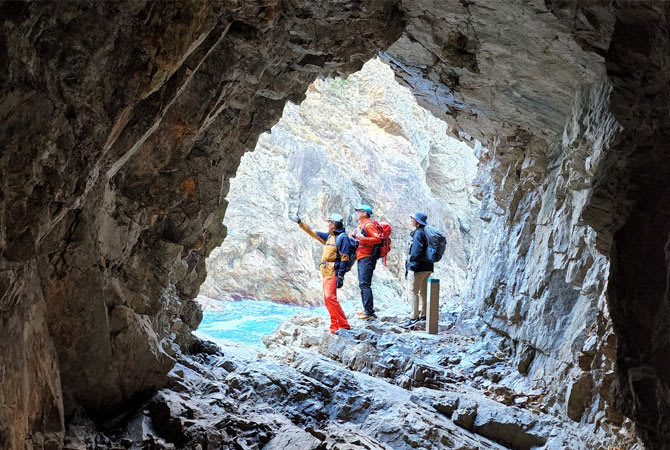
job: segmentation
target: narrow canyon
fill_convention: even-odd
[[[0,449],[235,448],[245,449],[524,448],[670,448],[670,300],[668,296],[670,73],[670,3],[654,1],[511,0],[251,0],[168,2],[132,0],[121,2],[2,1],[0,9]],[[318,305],[320,287],[315,264],[319,249],[286,218],[295,211],[318,229],[327,211],[339,210],[353,227],[352,206],[367,201],[394,224],[394,254],[374,275],[381,317],[337,336],[327,333],[325,314],[300,314],[283,322],[255,353],[238,346],[218,346],[194,335],[203,317],[202,305],[248,298],[304,305]],[[449,236],[448,255],[435,273],[444,281],[439,333],[435,337],[401,328],[407,306],[401,300],[409,213],[424,208]],[[341,295],[354,306],[358,294],[354,274],[349,274]]]

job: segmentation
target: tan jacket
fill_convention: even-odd
[[[322,254],[320,266],[321,273],[323,278],[326,278],[337,275],[335,271],[335,266],[338,261],[338,253],[334,234],[319,232],[315,232],[308,227],[304,222],[300,222],[299,226],[304,231],[322,244],[324,247]],[[348,255],[344,254],[340,254],[340,261],[348,261],[349,259]]]

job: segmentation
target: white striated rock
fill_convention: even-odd
[[[442,300],[448,301],[459,295],[464,284],[471,246],[477,236],[480,220],[476,217],[480,202],[473,197],[477,160],[470,147],[447,135],[447,125],[419,106],[410,92],[397,84],[390,68],[379,60],[371,60],[358,72],[345,79],[318,80],[309,88],[306,99],[299,106],[288,104],[280,121],[269,134],[262,135],[255,151],[244,156],[230,187],[225,222],[229,233],[223,245],[208,258],[208,278],[200,290],[204,296],[217,299],[254,298],[313,305],[322,303],[321,278],[317,268],[322,248],[286,217],[296,211],[315,230],[327,230],[326,217],[334,210],[345,216],[347,230],[356,226],[354,207],[361,202],[372,204],[375,219],[391,222],[393,246],[385,267],[378,262],[373,285],[378,307],[405,313],[405,307],[402,301],[405,257],[409,247],[410,215],[417,210],[427,211],[430,223],[447,232],[448,249],[442,261],[436,265],[434,276],[441,279]],[[341,298],[360,301],[355,268],[346,276]]]

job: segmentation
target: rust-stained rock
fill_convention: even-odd
[[[568,390],[567,413],[572,420],[579,422],[587,406],[590,404],[591,400],[593,386],[591,376],[588,374],[582,374],[572,382]]]

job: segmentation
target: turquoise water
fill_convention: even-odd
[[[226,342],[233,342],[260,347],[264,346],[261,340],[262,336],[271,334],[279,324],[296,314],[308,312],[317,315],[328,315],[324,306],[310,308],[274,303],[267,301],[244,300],[240,301],[222,303],[223,310],[207,310],[203,312],[203,319],[196,333],[199,337],[216,342],[221,346],[225,346]]]

